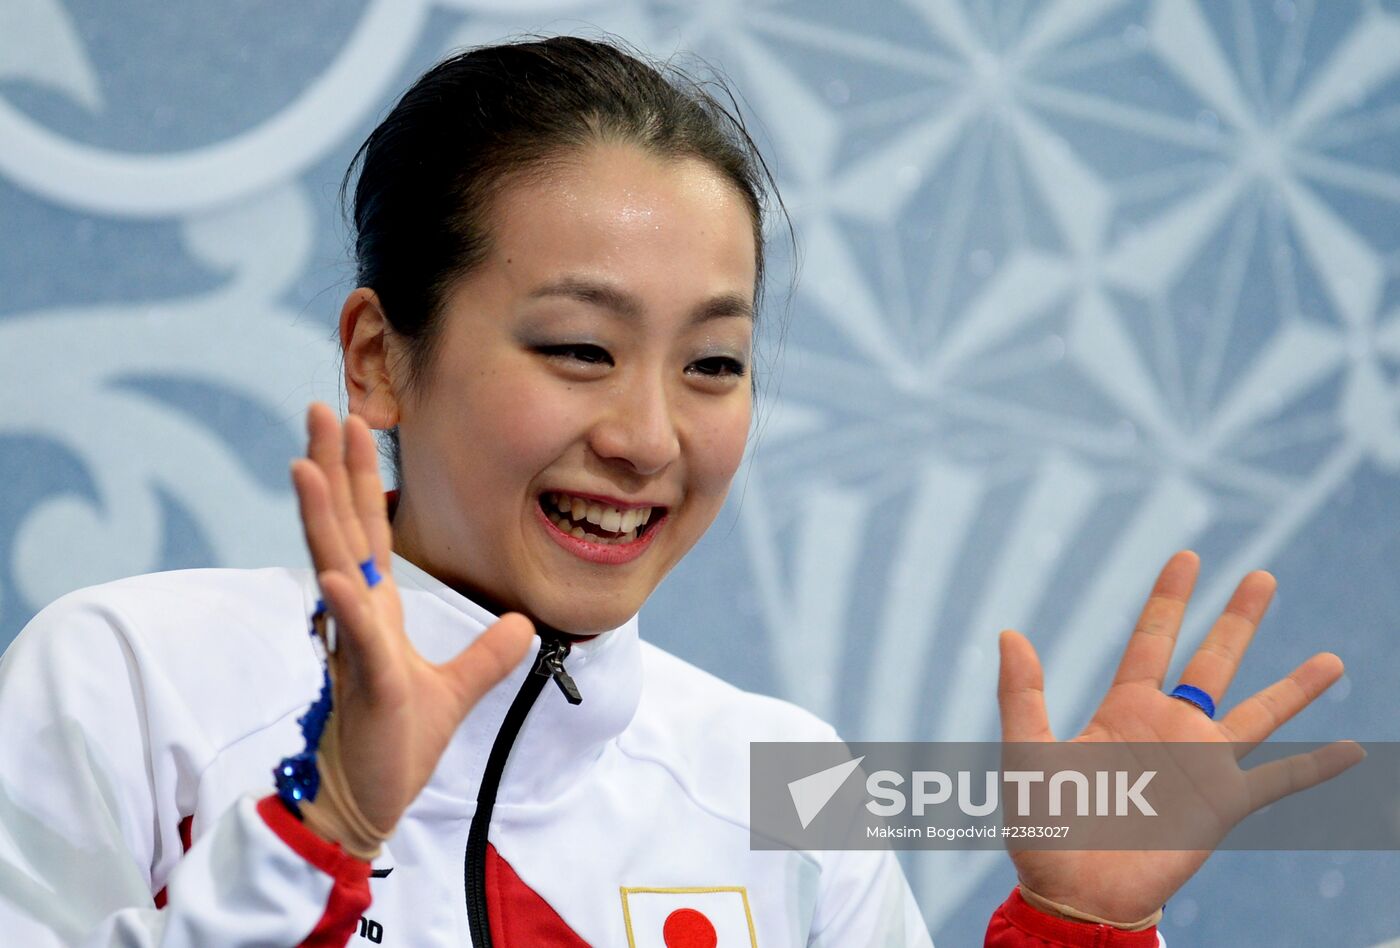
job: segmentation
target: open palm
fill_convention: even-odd
[[[1072,742],[1194,743],[1223,745],[1209,778],[1179,782],[1178,789],[1191,799],[1175,801],[1209,814],[1213,824],[1205,835],[1206,848],[1160,850],[1014,850],[1011,855],[1021,882],[1034,892],[1092,915],[1127,923],[1151,915],[1197,870],[1233,825],[1255,810],[1286,795],[1329,779],[1365,756],[1356,744],[1342,743],[1244,771],[1236,759],[1306,707],[1344,673],[1341,660],[1331,652],[1314,655],[1286,677],[1252,696],[1215,721],[1195,706],[1164,693],[1163,682],[1200,565],[1195,554],[1185,550],[1171,558],[1161,572],[1128,643],[1108,692],[1086,727]],[[1221,701],[1273,596],[1276,582],[1266,571],[1247,574],[1180,678]],[[1046,709],[1041,666],[1031,643],[1017,632],[1002,633],[999,690],[1003,742],[1054,742]]]
[[[401,599],[391,572],[391,530],[371,431],[363,420],[351,414],[342,428],[330,407],[317,402],[308,411],[309,457],[293,462],[292,471],[305,535],[324,600],[335,622],[337,647],[332,657],[333,700],[340,754],[351,794],[366,819],[387,832],[428,781],[455,730],[480,697],[518,665],[530,643],[533,627],[521,614],[505,615],[455,658],[436,666],[418,654],[405,633]],[[372,556],[381,580],[371,588],[359,565]]]

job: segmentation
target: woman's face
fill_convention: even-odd
[[[750,419],[755,248],[751,215],[736,189],[701,160],[661,160],[632,146],[600,144],[561,164],[546,180],[510,185],[494,204],[492,255],[448,294],[437,352],[417,391],[398,401],[404,492],[394,523],[396,550],[445,581],[568,632],[591,633],[615,627],[631,616],[716,517],[744,450]]]

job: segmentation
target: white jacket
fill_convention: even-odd
[[[355,945],[471,946],[464,860],[482,774],[509,706],[534,666],[534,653],[471,712],[375,865],[369,909],[362,909],[365,867],[315,838],[267,796],[275,762],[302,747],[297,719],[318,692],[321,670],[305,628],[317,592],[306,570],[189,570],[141,576],[70,593],[39,613],[0,660],[0,945],[285,945],[342,943],[348,927]],[[638,639],[636,620],[574,648],[565,664],[584,700],[575,707],[547,679],[509,752],[489,826],[494,898],[533,891],[582,942],[598,946],[664,946],[668,918],[672,945],[686,943],[682,929],[702,913],[724,946],[929,946],[931,940],[896,861],[889,852],[792,853],[748,848],[748,744],[754,740],[835,740],[832,728],[790,703],[746,693]],[[425,658],[441,662],[460,651],[492,618],[485,610],[398,556],[394,562],[410,637]],[[492,916],[496,948],[529,948],[530,927]]]

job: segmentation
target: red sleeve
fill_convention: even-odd
[[[371,902],[369,883],[370,864],[349,855],[338,845],[322,839],[293,815],[276,795],[270,795],[259,801],[257,809],[263,820],[286,845],[309,863],[333,878],[333,883],[324,913],[313,930],[298,948],[343,948],[356,933],[359,918]]]
[[[1062,948],[1157,948],[1159,942],[1155,926],[1141,931],[1129,932],[1107,925],[1073,921],[1042,912],[1028,904],[1020,895],[1019,889],[1013,889],[1011,895],[995,912],[990,920],[984,944],[985,948],[1042,948],[1047,945]]]

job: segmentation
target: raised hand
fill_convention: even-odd
[[[456,657],[438,666],[420,657],[405,634],[401,599],[391,572],[391,531],[372,434],[363,420],[351,414],[342,427],[330,407],[317,402],[308,409],[309,457],[294,461],[291,470],[306,539],[324,599],[336,625],[336,652],[331,656],[336,740],[348,788],[361,813],[374,826],[388,832],[428,781],[453,733],[476,702],[521,661],[534,633],[531,622],[519,614],[506,614]],[[372,556],[382,579],[371,589],[359,565]]]
[[[1235,743],[1233,751],[1220,757],[1227,764],[1194,791],[1219,821],[1212,846],[1239,820],[1268,803],[1331,778],[1365,756],[1357,744],[1341,743],[1245,771],[1235,761],[1247,748],[1261,742],[1340,678],[1344,668],[1338,656],[1325,652],[1312,656],[1286,677],[1249,698],[1215,721],[1197,707],[1164,693],[1163,682],[1200,565],[1195,554],[1185,550],[1171,558],[1161,572],[1125,650],[1110,689],[1089,723],[1073,742],[1162,742]],[[1151,915],[1202,865],[1211,850],[1025,850],[1011,852],[1020,881],[1034,892],[1084,913],[1128,923]],[[1220,704],[1277,586],[1272,575],[1258,570],[1247,575],[1181,675],[1181,682],[1204,690]],[[1041,666],[1030,642],[1016,631],[1005,631],[1000,638],[1001,666],[998,692],[1004,742],[1054,742],[1047,715]]]

